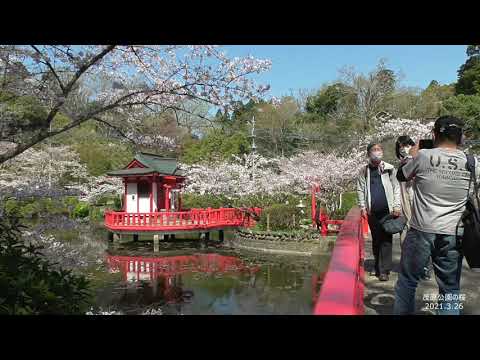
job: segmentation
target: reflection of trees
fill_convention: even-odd
[[[150,281],[143,280],[125,287],[118,300],[118,304],[123,307],[133,310],[147,306],[156,305],[175,304],[177,312],[181,312],[182,306],[183,303],[189,301],[194,296],[193,292],[189,290],[185,291],[183,287],[182,275],[178,275],[167,277],[159,276]]]
[[[242,284],[236,276],[225,276],[225,275],[214,277],[210,275],[202,275],[199,279],[195,281],[195,285],[204,290],[211,296],[214,298],[221,298],[229,296],[232,290],[237,293],[242,291]]]
[[[321,274],[326,268],[328,260],[313,257],[308,259],[276,258],[272,261],[272,256],[243,258],[233,261],[230,257],[220,256],[210,256],[204,258],[192,268],[186,263],[181,266],[176,263],[177,258],[153,262],[157,267],[151,265],[147,268],[143,262],[149,262],[148,258],[110,258],[111,266],[118,267],[126,276],[126,271],[139,271],[143,276],[136,275],[134,281],[124,293],[120,302],[126,307],[139,309],[146,306],[171,304],[167,309],[181,314],[185,303],[189,301],[188,289],[193,289],[196,293],[193,307],[197,313],[200,308],[203,313],[257,313],[261,309],[261,313],[310,313],[313,296],[317,290],[313,287],[312,274]],[[125,261],[141,261],[136,268],[130,268]],[[140,281],[150,272],[149,281]]]

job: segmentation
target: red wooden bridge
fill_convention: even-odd
[[[164,232],[187,231],[195,231],[221,229],[231,227],[251,227],[255,225],[255,221],[253,216],[258,216],[261,212],[260,208],[239,209],[237,208],[224,208],[212,209],[193,209],[186,211],[151,212],[147,213],[135,213],[108,211],[105,212],[105,226],[112,231],[127,231],[138,232],[147,231]]]
[[[320,185],[313,185],[311,191],[311,208],[312,226],[316,227],[321,231],[322,236],[326,236],[330,233],[338,233],[340,228],[344,221],[342,220],[329,219],[328,215],[324,209],[320,207],[317,208],[317,203],[316,196],[320,191]]]
[[[321,288],[314,311],[314,315],[360,315],[364,314],[364,269],[363,262],[365,257],[364,246],[364,238],[368,229],[365,219],[361,217],[359,208],[352,208],[349,212],[342,225],[333,251],[328,270]]]

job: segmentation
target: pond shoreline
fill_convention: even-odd
[[[233,239],[226,242],[225,245],[235,248],[274,254],[300,255],[304,256],[323,255],[331,253],[335,242],[335,237],[321,237],[317,232],[306,232],[302,234],[292,234],[280,232],[273,232],[246,230],[236,230]]]

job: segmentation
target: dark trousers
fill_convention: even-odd
[[[392,235],[385,232],[382,227],[378,220],[384,216],[388,214],[386,213],[384,214],[372,214],[368,216],[368,221],[371,233],[372,239],[372,246],[375,262],[375,272],[378,274],[388,274],[392,269]]]
[[[463,256],[457,246],[457,240],[455,235],[449,235],[429,233],[410,228],[403,244],[400,265],[400,270],[397,282],[395,286],[395,292],[394,315],[415,314],[415,295],[418,284],[424,276],[425,265],[431,259],[433,264],[433,268],[439,289],[439,295],[433,294],[424,294],[423,299],[427,304],[434,303],[439,306],[437,313],[443,315],[459,315],[463,307],[464,295],[460,294],[460,282]]]

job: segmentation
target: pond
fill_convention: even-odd
[[[307,257],[303,256],[262,254],[241,250],[236,250],[213,244],[205,246],[196,238],[180,238],[167,242],[161,242],[159,252],[153,252],[153,244],[147,241],[129,242],[115,244],[107,242],[107,233],[101,228],[80,228],[45,231],[55,236],[57,240],[68,241],[71,246],[78,246],[80,257],[93,257],[92,261],[83,263],[84,269],[91,281],[95,291],[95,311],[114,311],[126,314],[139,314],[153,310],[169,315],[203,314],[208,315],[237,315],[246,314],[257,315],[280,314],[311,314],[320,285],[328,266],[329,255]]]

